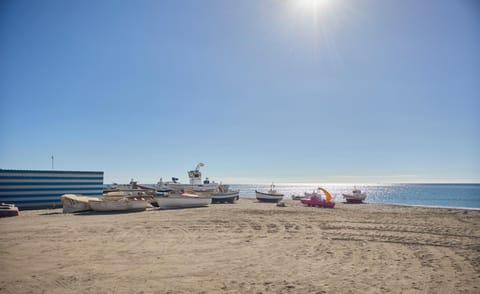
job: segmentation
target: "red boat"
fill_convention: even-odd
[[[332,197],[328,191],[322,188],[317,188],[320,190],[324,192],[325,194],[325,199],[322,199],[320,195],[319,194],[315,192],[307,199],[302,199],[300,200],[302,204],[304,204],[308,206],[320,207],[327,208],[334,208],[335,204],[335,202],[331,201]]]

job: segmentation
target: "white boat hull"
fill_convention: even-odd
[[[347,202],[357,203],[359,202],[363,202],[365,199],[367,195],[364,193],[356,195],[347,194],[343,194],[343,196]]]
[[[159,207],[163,209],[184,208],[189,208],[207,206],[210,204],[212,197],[197,197],[179,196],[175,196],[169,195],[171,196],[164,196],[156,197],[157,203]]]
[[[258,191],[254,191],[256,192],[256,199],[260,201],[269,202],[278,202],[282,200],[284,195],[282,194],[277,193],[275,194],[263,193]]]
[[[86,211],[92,210],[91,209],[89,202],[91,200],[100,200],[99,198],[95,197],[89,197],[72,194],[66,194],[60,197],[62,204],[63,209],[63,213],[72,213]]]
[[[138,200],[123,199],[118,200],[95,200],[89,201],[90,207],[95,211],[100,211],[104,212],[109,211],[139,211],[144,210],[147,208],[152,207],[148,201],[149,200],[144,200],[136,199]]]
[[[169,182],[168,184],[167,182],[166,187],[175,191],[185,190],[189,190],[197,192],[197,191],[202,192],[214,191],[219,188],[219,184],[215,183],[197,185],[193,184],[170,183]]]

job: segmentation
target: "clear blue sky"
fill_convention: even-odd
[[[50,155],[55,155],[55,168],[65,170],[104,170],[106,182],[127,182],[131,177],[148,184],[175,176],[185,180],[187,171],[201,161],[206,163],[204,174],[215,180],[232,183],[269,182],[480,182],[480,2],[473,0],[374,1],[332,0],[147,1],[105,0],[100,1],[2,0],[0,4],[0,168],[31,169],[50,169]]]

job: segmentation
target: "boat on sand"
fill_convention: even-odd
[[[86,211],[92,210],[91,209],[89,202],[91,200],[100,200],[100,198],[94,197],[88,197],[75,194],[65,194],[60,197],[60,198],[63,208],[63,213],[72,213]]]
[[[351,194],[342,194],[345,199],[347,203],[363,203],[367,195],[366,193],[362,193],[360,189],[357,189],[355,187]]]
[[[200,168],[205,166],[205,164],[200,162],[197,165],[194,170],[191,170],[187,172],[189,179],[189,184],[179,183],[178,178],[172,177],[172,181],[170,182],[163,183],[163,181],[158,182],[156,186],[156,191],[165,190],[167,189],[172,190],[178,193],[182,193],[187,191],[202,192],[213,192],[218,189],[219,185],[218,183],[212,182],[209,181],[208,177],[204,180],[202,180],[202,173],[200,172]]]
[[[266,202],[278,202],[283,199],[284,194],[277,192],[273,183],[272,183],[269,190],[266,192],[262,192],[255,190],[256,195],[256,199],[259,201]]]
[[[119,199],[111,198],[106,198],[95,200],[89,200],[89,204],[92,210],[101,212],[116,211],[142,211],[153,206],[149,202],[150,198],[142,197],[124,197]]]
[[[237,201],[239,198],[239,190],[230,190],[229,185],[228,185],[223,184],[219,185],[218,189],[212,193],[208,194],[212,197],[212,203],[234,203],[236,199]]]
[[[317,191],[321,191],[325,194],[325,198],[323,198],[319,192],[315,191],[312,192],[314,193],[305,193],[305,196],[308,196],[308,198],[302,199],[300,200],[302,204],[309,206],[327,208],[334,208],[335,204],[336,203],[330,200],[332,200],[332,196],[331,195],[328,191],[323,188],[319,187]]]
[[[17,216],[19,215],[19,212],[18,207],[17,207],[13,204],[1,203],[0,206],[0,217],[4,217]]]
[[[208,206],[212,200],[212,196],[201,196],[194,194],[184,193],[180,194],[174,193],[170,193],[170,194],[163,196],[159,194],[156,198],[158,206],[162,209],[188,208]]]

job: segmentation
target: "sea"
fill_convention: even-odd
[[[379,203],[422,206],[476,209],[480,209],[480,184],[376,184],[322,184],[321,187],[329,191],[335,201],[343,202],[342,193],[350,193],[355,187],[367,193],[366,203]],[[303,195],[304,192],[311,192],[320,186],[317,184],[275,184],[276,190],[285,194],[285,198],[291,199],[291,195]],[[255,190],[266,191],[270,188],[270,185],[254,184],[238,184],[236,185],[230,185],[230,189],[236,189],[240,190],[240,197],[251,198],[255,198]]]

